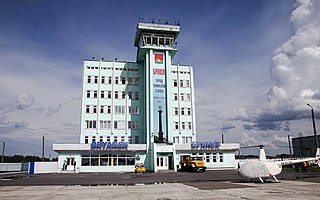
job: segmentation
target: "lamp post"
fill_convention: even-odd
[[[291,143],[290,136],[292,136],[292,135],[288,135],[288,142],[289,146],[290,158],[292,158],[292,156]]]
[[[315,147],[317,151],[318,145],[319,147],[318,143],[316,130],[315,121],[314,114],[314,110],[312,106],[308,103],[307,102],[307,107],[308,105],[311,109],[312,116],[313,128],[315,140]]]
[[[0,141],[3,143],[2,156],[2,160],[1,160],[3,164],[4,160],[5,146],[5,141]]]
[[[44,162],[44,136],[48,134],[49,133],[47,133],[43,135],[42,138],[42,162]]]

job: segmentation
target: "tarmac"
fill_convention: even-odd
[[[286,199],[299,199],[318,200],[320,197],[320,183],[299,181],[283,181],[280,183],[268,183],[264,184],[250,183],[244,183],[214,182],[219,185],[230,184],[237,186],[227,189],[210,189],[210,184],[201,188],[181,183],[168,183],[147,185],[121,186],[35,186],[4,186],[0,187],[1,200],[23,200],[27,199],[42,200],[53,200],[57,199],[62,200],[90,199],[91,200],[101,199],[138,200],[153,200],[196,199],[220,199],[241,200],[245,199],[249,200],[258,199],[260,200],[269,199],[281,200]]]
[[[68,200],[79,199],[83,200],[88,199],[93,200],[100,199],[151,200],[198,199],[220,199],[241,200],[245,199],[250,200],[279,199],[283,200],[288,199],[320,199],[320,173],[283,173],[279,175],[280,183],[276,183],[274,180],[270,179],[265,183],[244,181],[234,177],[235,171],[207,171],[209,172],[196,174],[192,173],[150,173],[137,175],[128,173],[112,173],[90,174],[43,174],[39,175],[17,174],[4,174],[0,175],[0,200],[26,200],[24,199],[46,200],[64,199]],[[173,180],[180,180],[177,182],[161,182]],[[61,185],[61,180],[66,183]]]

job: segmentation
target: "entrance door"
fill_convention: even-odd
[[[168,160],[168,156],[161,156],[157,157],[157,169],[160,170],[168,170],[169,168]]]
[[[66,170],[70,170],[75,171],[75,165],[74,167],[75,162],[75,158],[73,157],[68,157],[66,161]]]

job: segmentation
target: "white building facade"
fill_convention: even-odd
[[[180,26],[159,24],[138,23],[134,45],[138,48],[136,62],[95,60],[93,59],[83,61],[83,89],[81,113],[81,123],[80,144],[54,144],[54,150],[59,153],[59,168],[63,169],[63,165],[67,162],[67,170],[76,167],[76,172],[87,172],[134,171],[135,164],[144,163],[149,171],[168,170],[178,170],[180,155],[202,154],[209,168],[235,168],[235,151],[239,148],[239,144],[221,144],[215,141],[197,142],[196,137],[195,103],[193,69],[191,65],[171,64],[172,60],[177,51],[175,42],[180,30]]]

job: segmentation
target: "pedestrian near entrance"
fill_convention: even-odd
[[[67,168],[67,161],[65,159],[63,165],[63,170],[65,171]]]
[[[72,163],[74,167],[74,173],[76,170],[76,162],[77,161],[73,160],[73,163]]]

